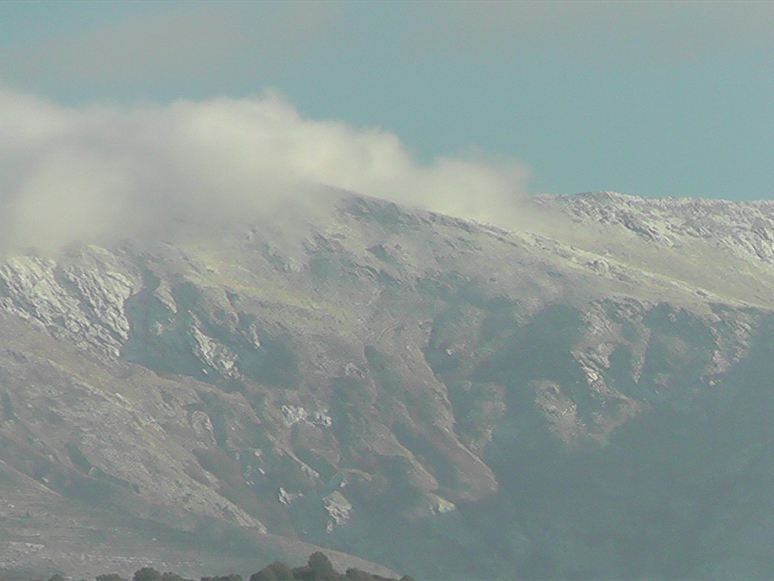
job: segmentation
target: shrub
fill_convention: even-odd
[[[268,566],[251,575],[249,581],[277,581],[277,578],[273,570]]]
[[[294,577],[292,571],[286,564],[279,561],[276,561],[250,576],[250,581],[294,581]]]
[[[335,574],[333,566],[328,557],[323,553],[318,551],[311,554],[308,560],[308,566],[314,573],[316,577],[322,578],[326,576],[331,576]]]
[[[143,567],[135,572],[133,577],[133,581],[161,581],[162,574],[153,568],[149,567]]]
[[[112,573],[110,574],[104,574],[98,575],[95,579],[95,581],[127,581],[118,574]]]

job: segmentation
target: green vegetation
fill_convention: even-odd
[[[292,568],[280,561],[276,561],[250,576],[249,581],[398,581],[350,567],[344,574],[335,571],[332,564],[326,555],[318,551],[310,555],[306,565]],[[166,572],[162,573],[151,567],[143,567],[134,573],[132,581],[194,581],[185,578],[173,572]],[[200,581],[244,581],[240,575],[233,573],[221,576],[202,576]],[[114,573],[98,575],[94,581],[129,581]],[[62,575],[56,573],[47,581],[67,581]],[[402,576],[400,581],[415,581],[409,576]]]

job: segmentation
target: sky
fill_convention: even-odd
[[[166,195],[145,204],[176,204],[172,175],[182,183],[205,170],[182,162],[185,151],[222,159],[208,169],[215,174],[229,172],[247,147],[253,157],[239,161],[242,185],[222,180],[209,189],[246,187],[250,179],[281,190],[268,171],[355,190],[496,223],[503,200],[529,194],[612,190],[644,196],[700,196],[742,200],[774,198],[774,3],[768,2],[247,2],[39,2],[0,2],[0,130],[0,170],[0,200],[8,231],[32,228],[22,217],[58,208],[51,189],[64,182],[73,191],[95,191],[93,198],[65,194],[74,221],[90,207],[112,207],[118,198],[131,199],[151,164],[166,158],[171,173],[150,185]],[[193,136],[194,124],[220,136],[220,142]],[[75,179],[72,167],[86,168]]]

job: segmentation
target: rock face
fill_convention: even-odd
[[[421,578],[773,578],[774,426],[774,204],[675,199],[650,200],[607,193],[532,198],[523,203],[524,223],[512,232],[346,194],[328,218],[300,219],[293,233],[265,224],[218,226],[177,223],[163,240],[71,248],[59,257],[11,256],[0,268],[0,568],[87,577],[114,570],[126,575],[147,563],[197,577],[229,569],[248,574],[277,558],[293,562],[322,547],[338,568],[352,566],[393,575],[387,567]]]

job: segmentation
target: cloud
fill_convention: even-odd
[[[31,32],[0,41],[0,76],[10,83],[39,91],[47,88],[81,95],[85,88],[112,95],[157,94],[160,87],[203,88],[209,91],[222,86],[262,86],[251,79],[305,66],[323,53],[331,55],[331,63],[346,61],[359,52],[373,61],[373,43],[378,41],[379,58],[403,61],[430,53],[457,61],[466,57],[514,60],[529,52],[594,62],[607,59],[650,62],[721,53],[738,47],[770,51],[774,46],[774,2],[710,2],[662,1],[442,2],[370,4],[359,2],[225,2],[141,3],[116,15],[83,21],[76,4],[60,28],[43,35]]]
[[[528,173],[527,168],[516,160],[443,157],[424,165],[415,160],[394,133],[380,128],[358,128],[340,121],[321,121],[302,118],[293,106],[273,91],[260,98],[218,98],[200,102],[180,100],[167,105],[149,104],[132,106],[98,105],[71,107],[11,91],[0,92],[0,247],[55,249],[75,240],[99,240],[105,237],[132,236],[158,228],[173,217],[215,220],[264,215],[299,197],[311,204],[324,188],[342,189],[506,226],[514,213]]]
[[[310,49],[337,30],[340,24],[343,5],[335,2],[312,3],[186,2],[182,3],[140,3],[132,10],[113,18],[105,17],[75,25],[66,23],[58,30],[42,38],[34,34],[12,42],[5,42],[0,57],[0,73],[7,82],[28,86],[48,83],[52,76],[75,87],[92,86],[133,87],[140,83],[197,82],[201,77],[222,78],[235,74],[248,74],[259,65],[281,66],[284,61]],[[81,10],[75,5],[72,12]]]
[[[426,50],[457,50],[467,54],[480,50],[489,51],[495,47],[513,54],[537,49],[566,57],[579,56],[610,59],[671,60],[705,55],[740,47],[772,50],[774,35],[774,4],[766,2],[722,1],[664,1],[636,0],[624,2],[590,0],[582,2],[561,0],[552,2],[458,2],[451,5],[440,3],[426,3],[422,5],[422,14],[418,16],[414,34],[418,44]]]

